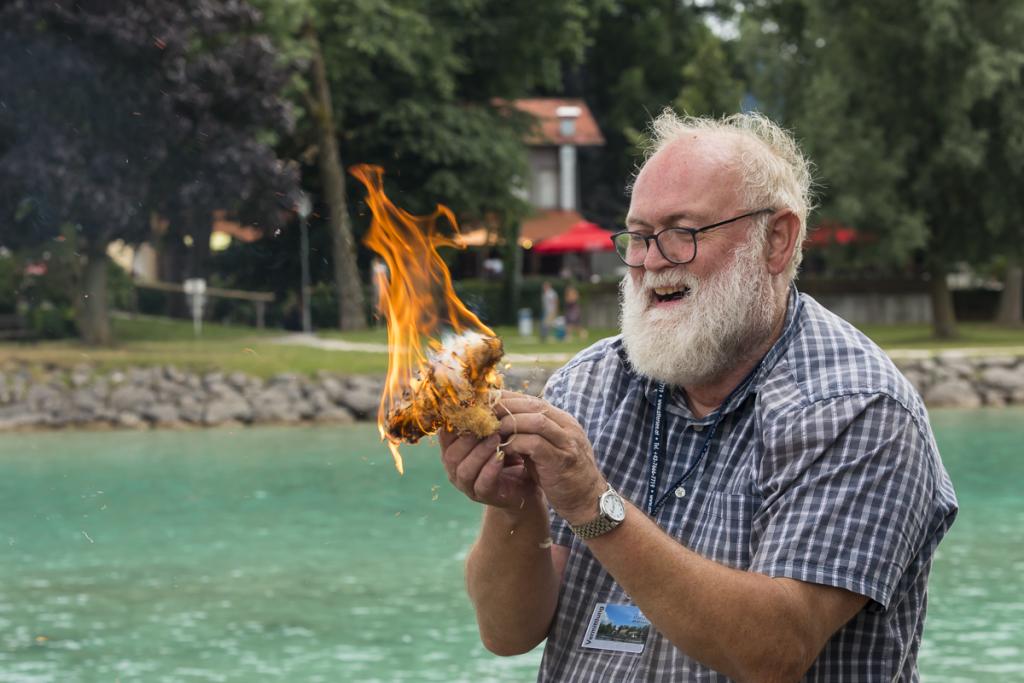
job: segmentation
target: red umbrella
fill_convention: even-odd
[[[590,222],[580,220],[564,233],[538,242],[534,249],[537,253],[550,254],[557,254],[614,250],[614,246],[611,240],[611,233]]]

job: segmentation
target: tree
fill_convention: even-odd
[[[695,115],[732,113],[740,108],[743,91],[736,74],[738,66],[729,46],[710,31],[705,19],[715,8],[669,0],[614,0],[597,7],[596,25],[583,63],[569,78],[570,92],[586,99],[606,139],[605,147],[582,151],[582,210],[598,223],[613,225],[623,220],[628,202],[625,191],[636,168],[645,129],[650,120],[668,105]]]
[[[801,136],[807,150],[818,165],[825,189],[821,214],[877,232],[876,255],[892,263],[904,262],[913,251],[921,249],[931,284],[935,336],[956,336],[951,295],[945,281],[951,263],[984,264],[1002,249],[1021,242],[1019,193],[1005,191],[1024,181],[1024,117],[1020,85],[1024,56],[1018,37],[1024,25],[1024,7],[1008,0],[980,5],[962,0],[907,3],[782,0],[762,2],[745,17],[743,39],[755,94]]]
[[[427,4],[410,0],[304,0],[287,4],[261,0],[270,30],[296,69],[295,101],[301,110],[297,139],[315,150],[322,193],[329,199],[331,231],[336,235],[334,257],[340,305],[353,309],[362,292],[352,283],[358,262],[351,248],[365,222],[359,214],[348,226],[349,204],[359,205],[362,189],[346,187],[342,164],[373,163],[386,168],[389,191],[404,209],[427,214],[438,202],[449,206],[465,225],[517,226],[527,207],[515,191],[525,183],[526,155],[522,139],[529,122],[501,103],[541,88],[558,88],[562,61],[578,59],[584,46],[589,12],[586,2],[536,3],[525,0],[446,0]],[[351,309],[341,317],[356,325]]]
[[[5,83],[5,101],[0,113],[0,213],[4,244],[27,244],[57,238],[69,241],[78,257],[71,262],[80,333],[87,343],[104,344],[111,342],[106,296],[106,247],[114,238],[135,241],[148,237],[151,214],[158,211],[180,224],[191,217],[193,230],[208,223],[213,206],[273,223],[280,220],[273,198],[294,191],[294,176],[259,137],[288,127],[288,110],[273,89],[280,85],[269,43],[254,30],[258,16],[246,3],[199,0],[183,3],[160,0],[93,2],[11,0],[0,11],[0,38],[6,47],[0,56],[0,82]],[[197,244],[208,245],[208,233],[198,235]]]

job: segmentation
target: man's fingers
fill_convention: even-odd
[[[470,435],[457,436],[457,437],[450,441],[448,445],[443,446],[441,456],[443,465],[449,474],[449,479],[452,480],[455,470],[462,461],[472,450],[479,443],[479,439]]]
[[[568,448],[571,444],[570,439],[565,429],[546,414],[530,413],[511,414],[501,418],[499,431],[504,441],[513,440],[521,435],[530,434],[541,435],[557,448]]]
[[[542,399],[512,392],[502,392],[502,397],[495,406],[495,412],[499,419],[511,414],[536,413],[545,415],[564,429],[568,429],[577,424],[575,419],[567,413],[556,408],[546,401]]]
[[[503,464],[499,458],[496,451],[493,450],[480,469],[473,483],[473,492],[477,500],[493,500],[499,493],[499,479],[502,474]]]
[[[482,469],[490,459],[494,459],[496,455],[499,441],[498,435],[492,435],[475,446],[457,466],[454,473],[454,482],[459,489],[474,498],[475,483]]]
[[[442,428],[438,433],[439,440],[443,449],[446,449],[460,436],[456,433]]]

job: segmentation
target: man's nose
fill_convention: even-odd
[[[645,271],[657,271],[662,269],[674,267],[676,265],[666,259],[662,253],[658,245],[655,241],[651,240],[648,244],[648,248],[642,265]]]

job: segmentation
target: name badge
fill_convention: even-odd
[[[584,637],[582,647],[600,650],[634,653],[642,653],[652,626],[649,621],[635,605],[598,603],[595,608]]]

